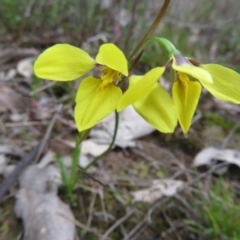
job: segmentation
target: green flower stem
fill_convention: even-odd
[[[98,156],[91,161],[83,170],[83,172],[87,172],[88,169],[93,165],[100,159],[109,153],[112,149],[112,148],[114,145],[116,138],[118,129],[119,121],[119,115],[117,111],[115,111],[115,124],[113,137],[111,142],[108,148],[108,149]]]
[[[136,54],[140,51],[142,47],[145,43],[147,39],[151,36],[158,25],[162,19],[164,15],[165,14],[170,2],[170,0],[165,0],[164,3],[155,19],[151,25],[148,30],[144,35],[135,48],[129,58],[129,62],[131,62]]]
[[[90,128],[85,130],[81,132],[80,132],[76,142],[77,146],[83,142],[83,140],[85,140],[88,136],[92,128]]]
[[[138,62],[142,55],[144,51],[143,49],[141,52],[139,52],[135,59],[131,62],[130,62],[128,70],[130,73],[132,70]]]
[[[156,37],[152,37],[148,39],[148,41],[152,41],[152,40],[157,42],[160,46],[164,48],[164,50],[169,54],[170,58],[172,55],[179,54],[179,52],[172,43],[168,40],[164,38]]]

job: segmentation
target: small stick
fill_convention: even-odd
[[[171,220],[166,213],[164,209],[162,212],[163,212],[163,215],[168,223],[175,233],[176,236],[178,240],[183,240],[179,234],[175,226],[172,222]]]
[[[229,142],[232,138],[236,132],[239,128],[240,126],[240,122],[236,123],[235,125],[224,139],[220,147],[220,149],[222,149],[226,148]]]
[[[113,231],[119,226],[128,218],[137,210],[135,209],[131,209],[128,213],[118,220],[106,231],[101,239],[102,240],[103,240],[107,239],[108,235]]]
[[[168,197],[161,199],[162,200],[156,202],[152,205],[148,211],[148,212],[144,218],[133,228],[123,240],[127,240],[132,239],[133,236],[137,234],[137,232],[147,225],[151,224],[152,220],[151,221],[151,216],[154,210],[169,201],[169,200],[174,197]],[[224,164],[220,164],[215,166],[214,168],[209,170],[206,172],[201,174],[194,179],[177,192],[177,194],[187,189],[191,186],[193,185],[201,179],[207,176],[219,168],[227,165],[225,162]]]
[[[97,197],[96,193],[92,193],[92,197],[89,208],[89,213],[87,223],[87,228],[88,230],[91,226],[92,219],[94,207],[96,199],[96,195]]]
[[[29,153],[22,157],[21,161],[19,162],[15,169],[3,182],[0,188],[0,202],[2,201],[4,196],[8,190],[12,185],[17,180],[20,175],[25,169],[26,167],[32,163],[36,163],[37,162],[45,147],[48,139],[50,135],[52,129],[57,119],[57,112],[53,117],[44,136],[42,141],[31,151]]]
[[[50,136],[50,134],[55,123],[58,117],[58,113],[55,113],[51,120],[51,121],[44,136],[42,141],[41,142],[38,150],[37,155],[36,155],[33,163],[37,163],[43,151]]]
[[[0,188],[0,203],[8,190],[12,185],[17,180],[19,176],[24,170],[33,160],[36,157],[39,150],[39,148],[41,144],[41,141],[34,149],[24,156],[23,156],[21,160],[18,164],[15,169],[3,182]]]
[[[26,122],[6,123],[5,122],[4,127],[9,128],[13,127],[26,126],[33,126],[44,125],[48,122],[46,121],[26,121]]]

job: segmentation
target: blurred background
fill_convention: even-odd
[[[239,203],[240,185],[240,106],[223,102],[214,98],[204,89],[187,139],[178,126],[174,134],[168,135],[155,131],[134,140],[134,144],[126,144],[125,148],[118,146],[107,156],[102,159],[89,174],[76,184],[73,191],[74,205],[69,199],[65,191],[65,186],[61,186],[59,195],[64,202],[70,205],[76,219],[77,239],[95,239],[184,240],[208,240],[219,239],[240,240],[240,207]],[[94,57],[97,53],[100,45],[105,42],[112,42],[119,46],[128,56],[151,24],[163,3],[161,0],[88,0],[1,0],[0,13],[0,146],[10,146],[27,152],[42,139],[54,114],[61,108],[58,118],[53,127],[48,148],[61,160],[71,156],[77,132],[73,119],[73,110],[75,94],[80,80],[64,83],[56,83],[39,79],[32,73],[32,63],[43,50],[57,43],[68,43],[82,48]],[[184,55],[195,59],[201,63],[217,63],[240,72],[240,4],[238,0],[172,0],[165,16],[154,34],[169,39]],[[23,230],[21,222],[17,221],[13,210],[16,187],[12,187],[8,196],[0,206],[0,240],[19,239]],[[153,44],[147,46],[134,72],[144,73],[153,67],[164,65],[168,60],[167,56],[158,45]],[[19,156],[11,156],[11,152],[6,154],[0,151],[0,155],[4,155],[10,164],[19,162]],[[169,89],[168,72],[161,81]],[[86,156],[95,154],[87,152]],[[151,192],[156,191],[156,196]]]

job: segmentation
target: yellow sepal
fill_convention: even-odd
[[[197,67],[191,64],[192,63],[186,64],[176,64],[176,61],[174,57],[173,59],[172,68],[176,71],[181,72],[187,74],[200,81],[201,83],[202,81],[211,83],[213,82],[211,74],[207,71],[199,67]]]
[[[129,87],[125,93],[124,93],[119,102],[117,107],[117,111],[121,111],[127,106],[134,103],[135,102],[146,96],[152,89],[155,85],[155,84],[162,75],[164,73],[165,69],[164,67],[156,67],[148,72],[143,76],[136,76],[134,75],[130,77],[129,83]]]
[[[198,103],[201,92],[202,87],[201,86],[197,81],[190,81],[185,73],[178,73],[179,75],[179,79],[173,83],[172,92],[173,101],[176,108],[178,119],[183,132],[187,133],[190,127],[192,119]]]
[[[161,86],[157,83],[156,82],[151,92],[146,96],[140,100],[134,103],[133,106],[138,113],[149,123],[155,128],[159,131],[165,133],[169,133],[173,132],[176,126],[177,122],[177,118],[175,106],[174,107],[173,101],[168,92]]]
[[[35,62],[34,67],[34,71],[36,75],[40,78],[51,80],[63,81],[67,81],[74,80],[83,75],[92,69],[95,65],[95,60],[90,57],[87,53],[79,48],[72,46],[68,44],[57,44],[47,49],[41,54],[39,56]]]
[[[74,115],[78,130],[81,131],[92,127],[116,109],[117,103],[120,98],[122,94],[121,90],[113,84],[109,84],[103,88],[101,86],[102,80],[97,78],[91,77],[86,77],[81,83],[78,90],[76,98],[76,105],[74,111]]]
[[[211,74],[213,79],[213,83],[211,84],[207,82],[201,82],[204,87],[214,96],[219,99],[224,101],[228,101],[233,103],[240,104],[240,74],[228,68],[215,64],[204,64],[206,65],[201,65],[202,68],[207,71]]]
[[[104,65],[123,74],[123,75],[128,76],[128,65],[127,60],[123,52],[115,45],[111,43],[107,43],[100,46],[99,51],[96,57],[96,62],[102,65]]]

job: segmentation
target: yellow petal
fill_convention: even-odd
[[[130,78],[129,87],[125,93],[124,93],[119,102],[117,107],[117,111],[121,111],[122,110],[127,106],[134,103],[135,102],[146,96],[152,89],[155,85],[155,84],[164,72],[165,68],[163,67],[156,67],[148,72],[143,76],[131,76]]]
[[[121,90],[113,84],[110,84],[103,89],[101,88],[102,80],[97,78],[91,77],[86,77],[81,83],[78,90],[76,98],[76,105],[74,111],[75,120],[79,131],[83,131],[84,130],[92,127],[105,117],[114,111],[116,108],[117,103],[122,94]]]
[[[98,55],[96,56],[96,60],[98,64],[104,65],[123,74],[123,75],[128,76],[128,67],[127,60],[125,57],[124,53],[115,45],[111,43],[108,43],[101,45]]]
[[[174,107],[173,101],[167,91],[161,87],[158,83],[155,83],[155,85],[152,90],[147,96],[140,100],[134,103],[133,106],[138,113],[148,122],[160,132],[169,133],[173,132],[176,126],[177,122],[177,118],[175,106]]]
[[[214,96],[222,100],[227,101],[238,104],[240,104],[240,75],[236,72],[228,68],[224,67],[220,65],[212,64],[204,64],[206,65],[201,65],[202,68],[206,70],[211,74],[213,79],[213,83],[211,84],[207,82],[201,81],[202,85]]]
[[[34,71],[36,75],[40,78],[51,80],[68,81],[76,79],[90,70],[95,66],[95,60],[90,57],[86,52],[76,47],[72,46],[68,44],[57,44],[51,47],[46,50],[41,54],[39,56],[34,65]]]
[[[177,59],[173,58],[173,62],[172,67],[174,70],[187,74],[197,79],[201,82],[203,82],[202,81],[211,83],[213,82],[211,74],[207,71],[199,67],[197,67],[193,65],[186,59],[186,63],[182,64],[176,64],[176,60]]]
[[[181,73],[177,73],[179,74],[179,79],[173,83],[172,94],[174,104],[176,108],[178,119],[181,127],[184,133],[187,133],[190,127],[192,118],[196,109],[199,99],[201,92],[201,85],[196,81],[190,81],[187,76],[187,75]]]

